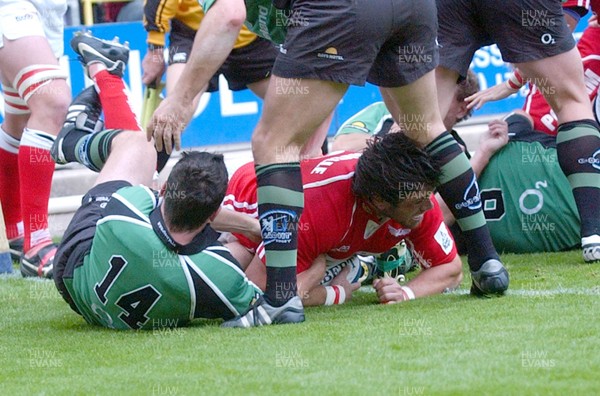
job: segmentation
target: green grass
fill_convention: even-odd
[[[432,395],[437,394],[560,395],[597,395],[600,388],[600,285],[600,265],[584,265],[578,251],[558,254],[507,255],[503,257],[511,274],[511,291],[503,298],[478,299],[468,296],[466,289],[470,281],[466,271],[462,291],[395,305],[379,305],[373,292],[359,292],[351,302],[342,306],[307,309],[307,322],[301,325],[274,326],[248,330],[220,329],[217,321],[198,321],[189,328],[144,332],[120,332],[89,326],[61,300],[52,282],[22,279],[18,276],[0,277],[0,395],[34,394],[173,395],[245,394],[268,395]]]

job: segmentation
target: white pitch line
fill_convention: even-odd
[[[573,295],[600,296],[600,287],[586,288],[566,288],[561,287],[547,290],[545,289],[510,289],[504,294],[511,296],[538,297],[543,296]],[[364,293],[370,293],[374,292],[374,288],[370,285],[359,287],[358,291]],[[470,289],[458,289],[447,294],[466,295],[470,293]]]

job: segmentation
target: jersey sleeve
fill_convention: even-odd
[[[347,134],[360,133],[367,134],[373,136],[381,129],[385,121],[393,118],[383,102],[377,102],[368,106],[351,117],[345,122],[341,126],[336,133],[335,136]]]
[[[256,177],[253,163],[249,162],[238,169],[232,176],[229,182],[225,197],[221,206],[226,210],[230,210],[245,214],[257,219],[258,215],[257,190]],[[241,234],[232,233],[244,247],[252,251],[256,251],[258,244]]]
[[[170,31],[170,25],[171,21],[175,16],[177,12],[178,0],[147,0],[144,4],[144,10],[143,25],[148,34],[147,42],[150,44],[165,46],[165,34]]]
[[[431,197],[434,207],[425,213],[424,218],[421,224],[408,235],[407,239],[408,245],[412,252],[415,259],[417,259],[422,268],[428,268],[448,263],[456,257],[457,253],[455,242],[450,232],[443,221],[443,215],[440,206],[435,198]]]

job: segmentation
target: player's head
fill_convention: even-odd
[[[166,222],[172,231],[192,231],[197,229],[218,211],[225,195],[228,181],[228,173],[221,154],[213,154],[205,152],[184,152],[182,157],[173,168],[167,180],[164,191],[164,213]]]
[[[372,204],[378,210],[380,215],[392,218],[404,226],[410,228],[417,227],[423,217],[424,212],[432,208],[430,197],[435,188],[439,183],[441,172],[439,164],[424,150],[419,147],[413,140],[401,133],[391,133],[381,138],[377,137],[368,143],[367,147],[358,161],[355,172],[352,188],[355,195]]]
[[[447,114],[444,116],[444,124],[448,129],[452,129],[454,125],[471,117],[473,109],[467,109],[467,103],[464,99],[476,93],[480,90],[479,82],[477,76],[473,71],[469,69],[466,78],[459,83],[454,100],[452,102]]]

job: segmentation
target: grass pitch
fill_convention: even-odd
[[[350,303],[341,306],[307,309],[307,322],[300,325],[274,326],[243,330],[218,328],[220,321],[197,321],[192,327],[141,332],[121,332],[89,326],[64,303],[50,281],[23,279],[18,275],[0,277],[0,395],[74,394],[127,395],[275,395],[434,395],[438,394],[511,395],[591,395],[600,393],[600,265],[584,265],[577,251],[557,254],[502,256],[511,274],[511,288],[503,298],[478,299],[468,296],[470,280],[466,266],[463,288],[454,293],[393,305],[378,305],[373,290],[361,290]]]

